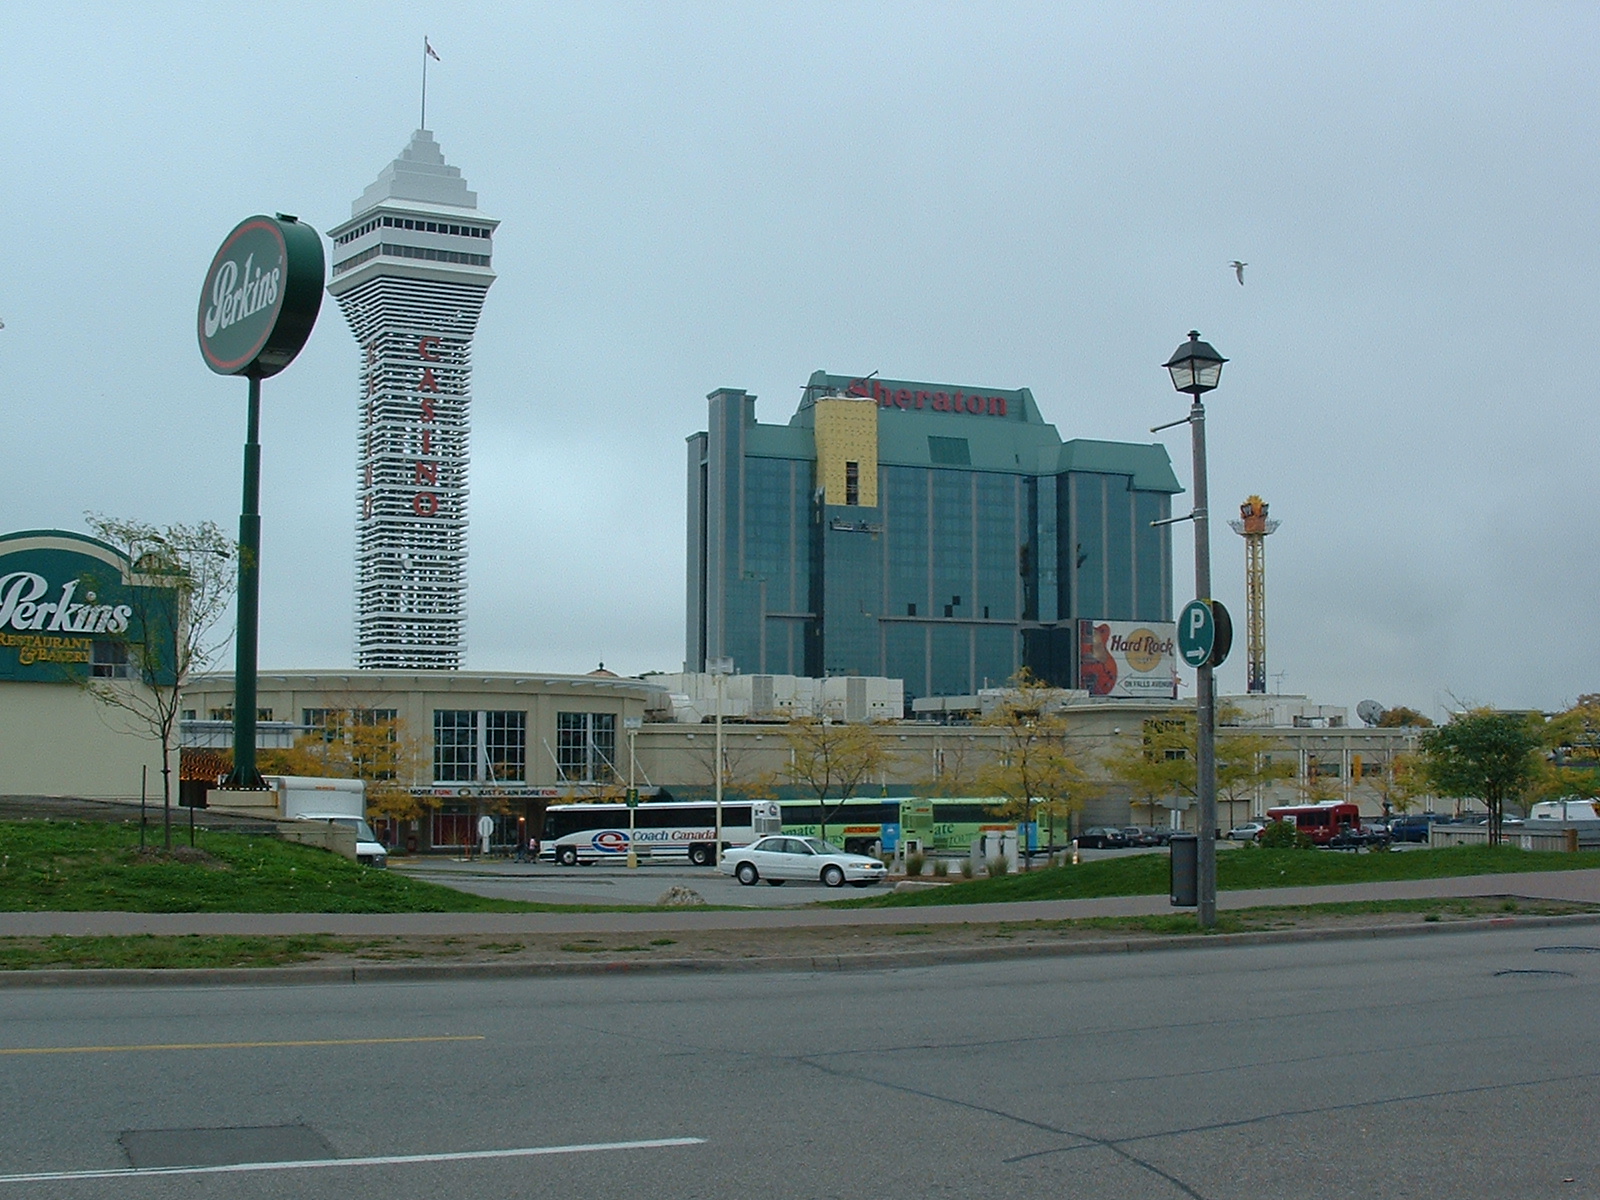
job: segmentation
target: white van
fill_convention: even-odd
[[[1533,805],[1528,817],[1528,823],[1547,821],[1569,823],[1589,822],[1600,823],[1600,813],[1595,800],[1573,797],[1567,797],[1557,800],[1539,802]]]
[[[356,836],[356,859],[361,864],[384,869],[387,864],[387,851],[364,818],[335,813],[301,812],[293,818],[302,821],[327,821],[352,828]]]
[[[379,867],[386,867],[387,852],[365,820],[365,782],[361,780],[314,777],[302,777],[269,775],[265,777],[267,784],[276,793],[281,819],[331,821],[353,828],[357,840],[356,854],[358,863]]]

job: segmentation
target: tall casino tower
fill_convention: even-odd
[[[430,131],[422,128],[353,205],[351,219],[328,232],[334,244],[330,294],[337,300],[361,349],[356,574],[356,667],[374,669],[459,669],[464,665],[471,344],[486,294],[495,277],[491,267],[492,234],[498,222],[482,215],[459,169],[447,164]]]

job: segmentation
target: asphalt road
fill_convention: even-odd
[[[315,987],[22,990],[0,993],[0,1197],[452,1197],[786,1197],[1073,1196],[1094,1200],[1199,1197],[1571,1198],[1600,1196],[1600,1162],[1591,1113],[1600,1064],[1600,937],[1511,929],[1445,937],[1228,948],[836,975],[756,974]],[[273,1163],[203,1175],[182,1164]]]

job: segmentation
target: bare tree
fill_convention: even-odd
[[[979,784],[979,776],[984,764],[983,754],[977,748],[975,738],[969,734],[952,732],[945,737],[941,737],[929,753],[928,770],[920,775],[917,783],[920,793],[932,797],[964,797],[976,795]]]
[[[218,629],[233,597],[237,581],[238,546],[213,522],[160,526],[91,513],[85,519],[94,535],[126,556],[131,566],[128,590],[131,618],[121,632],[101,635],[111,646],[110,662],[91,663],[89,672],[77,682],[100,703],[121,712],[140,734],[160,744],[162,759],[164,848],[171,850],[171,758],[175,743],[182,691],[192,673],[205,669],[231,640],[231,630]],[[88,592],[119,581],[86,579],[79,584]]]
[[[784,735],[792,755],[782,773],[788,781],[811,792],[819,801],[821,838],[826,841],[828,820],[840,810],[862,784],[889,766],[890,755],[878,730],[871,725],[834,723],[827,718],[797,717],[788,724]]]

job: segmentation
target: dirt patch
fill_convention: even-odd
[[[198,847],[174,846],[170,851],[148,846],[137,851],[140,860],[146,862],[160,862],[167,861],[219,871],[232,871],[231,865]]]

